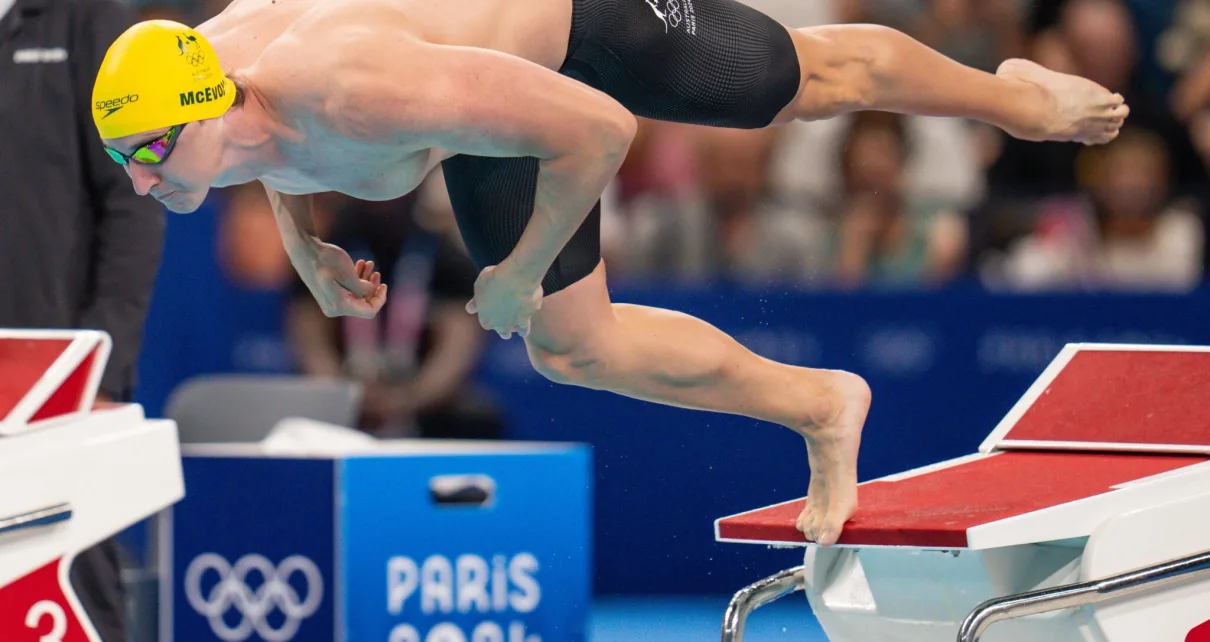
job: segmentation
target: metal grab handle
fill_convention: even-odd
[[[69,520],[72,515],[72,509],[69,503],[62,503],[10,517],[0,518],[0,535],[11,532],[53,524]]]
[[[1103,579],[1019,594],[987,601],[975,608],[963,623],[959,631],[958,642],[977,642],[982,634],[993,624],[1000,621],[1069,608],[1100,603],[1113,599],[1167,586],[1202,575],[1210,576],[1210,551],[1204,553],[1167,562]]]
[[[799,566],[759,581],[737,592],[731,601],[725,614],[722,631],[722,642],[742,642],[745,625],[750,613],[787,595],[805,589],[805,567]]]

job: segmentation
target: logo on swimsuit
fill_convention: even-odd
[[[696,23],[693,0],[644,0],[655,14],[664,24],[666,33],[684,24],[686,32],[690,35],[696,35]],[[664,9],[660,8],[659,2],[664,2]]]
[[[666,15],[659,9],[657,3],[656,5],[657,0],[646,0],[647,3],[651,8],[657,17],[664,23],[666,32],[667,33],[669,28],[668,21]]]
[[[213,101],[223,97],[226,93],[227,89],[225,84],[221,83],[202,90],[180,93],[180,106],[188,106]]]
[[[95,109],[98,111],[108,111],[102,119],[106,118],[127,105],[133,103],[138,102],[139,98],[139,94],[131,94],[123,97],[98,101],[95,102]]]

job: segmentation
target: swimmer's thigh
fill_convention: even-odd
[[[794,42],[787,28],[759,11],[734,0],[575,0],[570,48],[561,72],[609,94],[637,116],[660,120],[731,128],[754,129],[767,127],[799,93],[800,65]]]

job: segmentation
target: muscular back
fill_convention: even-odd
[[[254,63],[266,47],[302,20],[324,21],[338,16],[345,19],[359,15],[371,16],[379,12],[390,12],[400,19],[391,26],[403,24],[411,34],[431,43],[480,47],[514,55],[551,69],[558,69],[565,55],[571,19],[572,0],[477,0],[473,4],[460,0],[235,0],[223,12],[199,26],[198,30],[210,39],[226,69],[242,69]],[[367,20],[366,27],[375,27]]]
[[[334,80],[330,75],[357,65],[356,58],[372,59],[387,41],[415,40],[433,44],[472,47],[510,54],[554,71],[563,63],[571,21],[571,0],[477,0],[473,5],[462,0],[235,0],[221,13],[197,28],[213,45],[225,70],[241,74],[264,94],[265,101],[280,111],[283,124],[292,130],[281,139],[282,166],[261,177],[262,182],[279,192],[299,194],[334,190],[369,200],[390,199],[411,191],[446,154],[440,150],[363,137],[335,130],[325,116]],[[372,61],[398,67],[398,85],[426,72],[418,63],[394,51],[390,61]]]

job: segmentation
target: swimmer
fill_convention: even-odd
[[[1097,144],[1113,140],[1128,113],[1122,97],[1082,78],[1054,73],[1026,60],[1009,60],[993,75],[962,66],[893,29],[863,24],[791,29],[734,0],[483,0],[470,4],[448,0],[239,0],[195,29],[169,21],[137,23],[110,45],[93,92],[95,125],[112,158],[125,166],[138,193],[152,195],[174,212],[194,212],[211,188],[260,181],[267,190],[289,258],[327,316],[374,317],[388,292],[371,263],[353,263],[346,252],[317,238],[308,195],[331,190],[364,200],[393,199],[409,192],[440,164],[463,239],[480,272],[468,309],[486,330],[523,337],[533,367],[553,381],[686,408],[744,415],[788,427],[804,437],[811,472],[807,504],[797,524],[808,540],[831,546],[857,507],[857,454],[872,393],[854,373],[788,366],[757,356],[707,322],[676,312],[611,302],[599,250],[599,198],[625,157],[637,127],[636,117],[748,130],[866,110],[969,118],[992,124],[1019,138]]]

